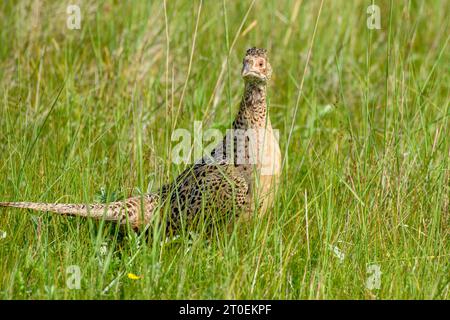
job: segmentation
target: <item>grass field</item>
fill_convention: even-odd
[[[0,299],[9,299],[333,299],[450,299],[449,193],[450,157],[449,23],[450,1],[374,1],[380,7],[381,29],[367,28],[367,8],[373,1],[235,1],[134,1],[132,5],[124,1],[20,1],[1,1],[0,7],[0,201],[80,202],[109,201],[152,190],[175,177],[185,166],[171,162],[171,134],[175,128],[193,129],[193,121],[203,121],[203,128],[229,129],[244,89],[239,69],[246,49],[252,46],[267,48],[274,74],[268,90],[268,102],[273,127],[279,130],[284,163],[280,188],[273,209],[262,219],[256,218],[227,232],[182,234],[176,239],[166,239],[154,225],[152,237],[132,233],[122,236],[114,226],[86,220],[13,209],[0,209]],[[82,29],[72,30],[66,26],[68,4],[80,4]],[[67,285],[73,275],[71,266],[79,266],[81,278],[80,290]]]

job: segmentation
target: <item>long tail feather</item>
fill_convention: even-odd
[[[134,227],[138,227],[149,222],[153,212],[158,204],[159,197],[154,194],[150,194],[140,197],[133,197],[122,201],[114,202],[107,204],[55,204],[45,203],[23,202],[0,202],[0,207],[8,207],[28,209],[39,211],[45,211],[65,215],[87,217],[97,219],[102,219],[111,221],[115,221],[121,224],[129,223]]]

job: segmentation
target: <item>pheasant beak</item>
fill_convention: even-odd
[[[262,75],[261,75],[259,71],[254,68],[253,67],[251,63],[252,62],[245,62],[243,66],[242,73],[241,73],[243,78],[247,80],[254,79],[263,80],[266,78]]]

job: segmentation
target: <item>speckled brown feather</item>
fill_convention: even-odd
[[[79,216],[118,222],[121,224],[129,223],[134,229],[143,224],[148,223],[154,210],[158,204],[159,196],[151,194],[140,197],[133,197],[122,201],[114,202],[107,204],[56,204],[44,203],[22,202],[0,202],[0,207],[8,207],[19,208],[50,212],[72,216]]]

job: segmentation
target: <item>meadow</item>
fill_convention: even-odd
[[[449,25],[450,1],[361,1],[248,1],[211,0],[139,1],[54,1],[20,0],[0,2],[0,201],[20,201],[86,203],[111,201],[154,190],[177,176],[187,165],[173,163],[171,133],[179,127],[192,131],[194,121],[201,121],[204,128],[225,130],[231,126],[244,88],[240,72],[245,49],[254,46],[266,48],[274,72],[268,88],[268,106],[273,127],[279,131],[283,162],[281,181],[274,206],[268,214],[214,233],[184,232],[175,238],[167,238],[156,224],[149,226],[150,233],[121,233],[114,225],[17,209],[0,209],[0,299],[450,299],[449,195],[450,191]],[[81,16],[80,29],[68,28],[67,5],[79,5]],[[380,8],[380,28],[368,22],[374,13],[366,12],[371,4]],[[79,275],[79,288],[73,287],[74,276]]]

